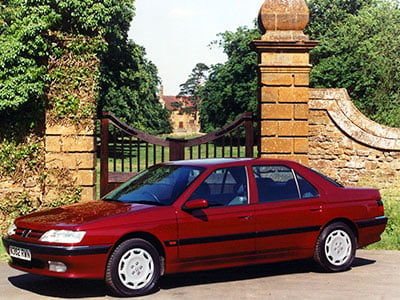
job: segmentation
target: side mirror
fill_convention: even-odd
[[[196,199],[194,200],[190,200],[185,203],[182,209],[185,211],[191,211],[201,209],[205,209],[209,207],[208,201],[204,199]]]

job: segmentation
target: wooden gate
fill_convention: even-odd
[[[161,162],[189,159],[233,157],[254,157],[254,135],[253,116],[251,112],[247,112],[230,124],[219,130],[194,139],[182,139],[168,138],[164,139],[147,134],[142,131],[131,127],[119,120],[111,113],[103,111],[101,119],[100,150],[100,195],[103,196],[120,184],[133,176],[142,170]]]

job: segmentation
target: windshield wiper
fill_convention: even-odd
[[[132,201],[127,201],[125,202],[136,204],[145,204],[159,206],[164,206],[166,205],[160,202],[148,200],[134,200]]]
[[[120,200],[111,198],[104,198],[100,200],[102,200],[102,201],[117,202],[122,202]]]

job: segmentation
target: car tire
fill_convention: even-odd
[[[324,228],[317,240],[314,255],[314,259],[324,271],[331,272],[338,272],[345,271],[350,269],[355,257],[356,247],[356,240],[354,232],[344,223],[339,222],[328,225],[326,228]]]
[[[105,281],[111,292],[117,296],[128,297],[140,296],[148,294],[156,289],[160,276],[160,258],[158,252],[153,245],[146,241],[141,239],[130,239],[118,245],[109,258],[106,269],[105,277]]]

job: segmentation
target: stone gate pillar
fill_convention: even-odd
[[[46,108],[45,151],[45,163],[44,190],[43,201],[48,202],[62,204],[79,201],[94,200],[96,196],[96,105],[98,78],[100,63],[96,53],[96,40],[82,37],[53,36],[58,55],[54,55],[48,62],[48,74],[51,80],[48,90],[48,104]]]
[[[311,41],[303,32],[308,22],[309,16],[308,8],[304,0],[265,0],[259,12],[259,27],[263,34],[261,40],[253,41],[253,47],[259,54],[259,106],[260,134],[259,153],[261,157],[265,157],[289,159],[308,164],[308,144],[309,126],[308,122],[309,112],[308,102],[309,98],[309,75],[311,68],[309,61],[309,51],[317,45],[317,41]]]

